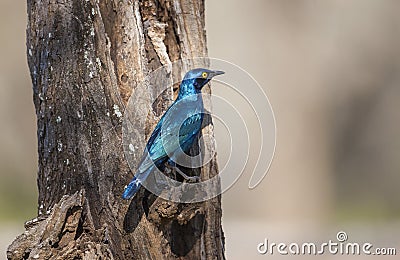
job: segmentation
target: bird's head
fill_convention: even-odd
[[[192,83],[196,90],[200,91],[204,85],[208,83],[212,78],[218,75],[224,74],[224,72],[222,71],[215,71],[202,68],[196,68],[198,69],[189,70],[191,71],[187,72],[183,80],[183,82],[187,82]]]

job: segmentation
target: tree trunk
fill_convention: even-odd
[[[28,0],[28,19],[27,38],[28,60],[33,86],[33,98],[37,115],[39,164],[38,171],[39,204],[37,218],[26,223],[26,231],[9,246],[7,253],[8,259],[224,259],[224,239],[221,224],[221,204],[219,196],[204,202],[179,204],[156,197],[143,189],[130,201],[122,201],[121,196],[124,187],[133,176],[123,153],[121,118],[130,96],[149,73],[159,67],[180,59],[207,56],[204,23],[204,0],[145,0],[139,1],[117,0]],[[206,180],[218,174],[215,156],[209,163],[201,168],[201,179]],[[154,112],[165,109],[172,94],[166,94],[154,108]],[[152,119],[146,127],[151,130],[157,119]],[[203,134],[212,133],[212,129],[208,126],[203,129]],[[140,116],[148,117],[148,111],[140,115]],[[136,151],[136,157],[140,157],[141,151]]]

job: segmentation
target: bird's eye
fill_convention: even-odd
[[[208,75],[207,72],[203,72],[202,75],[203,78],[207,78]]]

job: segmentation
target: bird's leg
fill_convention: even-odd
[[[175,162],[171,161],[173,160],[168,160],[165,166],[165,171],[168,175],[172,176],[171,175],[176,179],[176,172],[175,170],[176,166]]]
[[[169,159],[167,164],[175,170],[175,173],[177,173],[183,177],[186,181],[191,182],[197,182],[201,179],[200,178],[199,176],[189,176],[180,170],[174,161],[170,160]]]

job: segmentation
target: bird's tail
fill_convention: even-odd
[[[135,173],[134,177],[133,178],[130,183],[126,186],[122,196],[123,199],[127,200],[133,197],[137,191],[138,191],[142,184],[147,178],[148,176],[152,171],[154,167],[152,166],[145,171],[141,173],[139,172]]]

